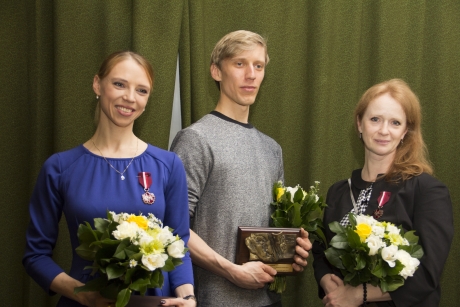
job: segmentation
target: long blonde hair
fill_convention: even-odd
[[[407,132],[402,143],[398,145],[393,162],[384,177],[388,181],[393,181],[406,180],[414,176],[419,175],[424,172],[432,175],[433,171],[431,163],[428,158],[428,152],[422,136],[421,127],[422,114],[419,100],[410,88],[407,83],[400,79],[392,79],[375,85],[370,88],[363,94],[354,111],[355,127],[358,131],[358,119],[361,123],[364,114],[369,104],[378,97],[384,94],[389,94],[394,99],[399,102],[405,112],[406,118]]]

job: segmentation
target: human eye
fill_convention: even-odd
[[[256,64],[255,67],[257,70],[261,70],[264,69],[264,65],[262,64]]]
[[[114,81],[113,84],[117,87],[123,87],[124,85],[122,82],[118,81]]]
[[[399,126],[401,125],[401,122],[396,120],[395,119],[392,123],[394,124],[392,125]]]
[[[371,117],[370,120],[374,122],[378,122],[379,118],[377,117]]]
[[[138,89],[138,92],[145,95],[149,94],[149,91],[146,89],[140,88],[142,89]]]

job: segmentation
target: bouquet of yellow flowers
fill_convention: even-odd
[[[94,218],[94,230],[88,222],[79,226],[78,237],[81,245],[76,248],[77,254],[84,259],[93,261],[93,265],[84,269],[93,268],[92,275],[98,273],[99,276],[80,287],[75,288],[74,292],[89,291],[99,291],[104,297],[116,300],[116,307],[122,307],[128,304],[132,291],[139,291],[143,296],[147,289],[162,287],[163,283],[163,277],[161,270],[170,271],[181,264],[187,250],[184,245],[184,241],[172,234],[173,230],[166,226],[150,212],[147,216],[124,213],[107,212],[107,219],[99,218]]]
[[[325,238],[323,230],[322,216],[324,208],[326,207],[322,196],[319,196],[319,181],[315,181],[315,185],[310,187],[308,193],[299,184],[295,187],[285,187],[281,181],[274,183],[273,190],[273,202],[271,203],[273,211],[271,215],[271,226],[286,228],[303,228],[309,232],[309,237],[311,241],[318,240],[325,242]],[[270,284],[269,289],[278,293],[284,292],[286,287],[286,276],[276,276],[274,282]]]
[[[379,222],[374,217],[365,215],[356,215],[350,212],[349,217],[350,225],[345,227],[337,222],[329,223],[330,230],[336,234],[332,239],[329,247],[325,252],[328,261],[334,266],[340,269],[344,277],[344,282],[353,286],[357,286],[363,283],[369,283],[375,286],[379,286],[383,292],[393,291],[403,285],[405,280],[413,275],[420,263],[419,259],[423,256],[423,249],[418,243],[418,238],[413,231],[404,232],[402,228],[388,222]]]

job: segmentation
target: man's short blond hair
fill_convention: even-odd
[[[260,35],[256,33],[249,31],[243,30],[239,30],[230,33],[221,38],[214,48],[211,55],[211,65],[214,64],[219,68],[221,68],[220,64],[224,59],[233,57],[244,51],[251,50],[257,45],[262,46],[265,50],[265,64],[268,64],[269,58],[267,51],[267,44],[265,39]]]

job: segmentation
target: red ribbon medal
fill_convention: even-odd
[[[143,194],[142,195],[142,199],[144,203],[150,205],[154,203],[155,201],[155,196],[154,194],[149,192],[149,187],[151,186],[152,182],[152,178],[150,173],[148,172],[139,172],[138,175],[138,180],[140,184],[144,189],[145,193]]]
[[[378,199],[378,208],[375,210],[373,215],[375,219],[379,219],[383,214],[383,206],[389,201],[391,194],[391,192],[383,191],[381,191],[379,196]]]

